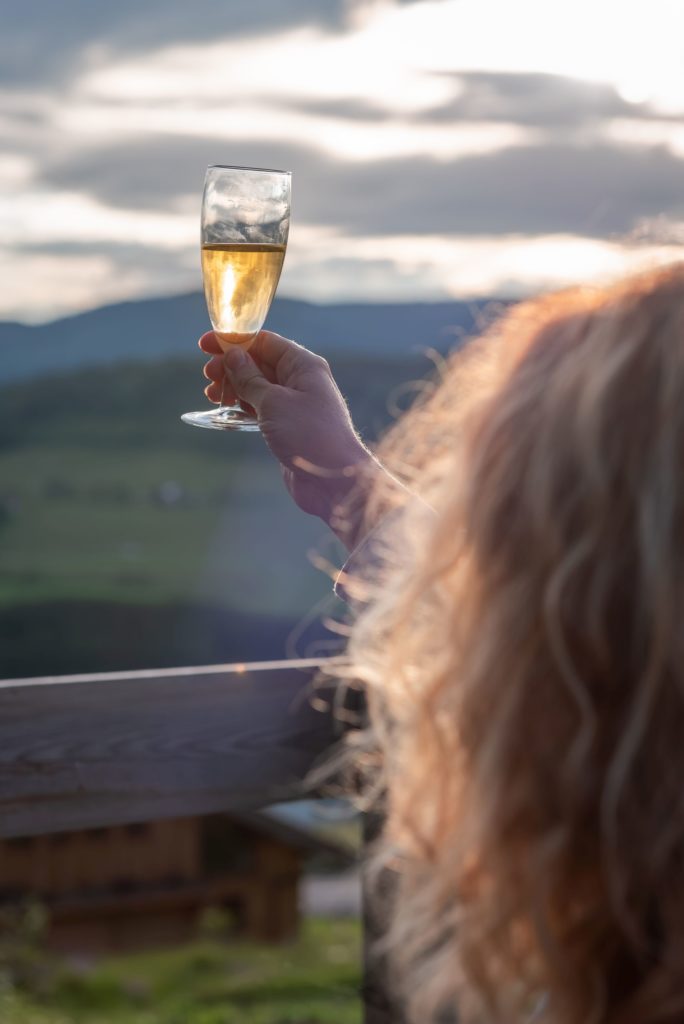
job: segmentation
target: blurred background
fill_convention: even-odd
[[[5,0],[0,45],[0,352],[0,674],[4,677],[316,654],[330,640],[316,623],[330,612],[330,581],[314,562],[340,563],[323,526],[292,507],[260,438],[216,435],[181,425],[179,413],[205,405],[197,338],[209,325],[200,289],[198,219],[205,165],[214,162],[282,167],[293,171],[293,220],[285,268],[268,325],[328,356],[365,438],[371,441],[407,399],[402,383],[430,372],[427,348],[447,349],[460,342],[490,303],[678,258],[684,233],[684,14],[678,0],[551,4],[538,0],[425,0],[418,2],[351,0],[197,0],[192,9],[178,0],[94,4],[88,0]]]
[[[220,163],[278,167],[293,171],[293,217],[285,268],[267,325],[327,356],[365,439],[371,443],[411,398],[411,383],[430,373],[432,353],[452,350],[510,301],[575,282],[597,280],[681,258],[684,227],[684,12],[680,0],[582,0],[560,5],[541,0],[193,0],[121,0],[116,5],[82,0],[4,0],[0,59],[0,678],[311,656],[333,652],[339,641],[325,623],[344,613],[330,593],[330,574],[343,558],[320,523],[293,509],[261,438],[195,430],[180,423],[180,413],[205,406],[198,336],[209,327],[199,272],[199,208],[205,166]],[[79,1020],[171,1021],[304,1022],[356,1020],[357,896],[344,888],[331,919],[330,889],[292,950],[288,978],[300,978],[286,1007],[257,1005],[253,975],[288,990],[268,952],[238,954],[229,980],[213,940],[241,932],[224,919],[209,921],[210,942],[180,960],[94,969],[83,950],[64,977],[33,963],[31,950],[46,924],[35,907],[13,930],[27,936],[24,960],[4,951],[5,996],[28,977],[24,1021]],[[331,859],[345,872],[354,825],[331,828],[305,806],[289,813],[299,878],[322,851],[313,840],[343,845]],[[312,1009],[302,994],[314,959],[338,1001]],[[203,975],[208,981],[195,1018],[176,997],[174,984]],[[269,941],[292,941],[301,921],[295,913],[289,929]],[[312,907],[299,881],[293,905]],[[259,835],[273,838],[273,825],[261,822]]]

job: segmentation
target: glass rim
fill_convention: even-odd
[[[287,170],[239,165],[211,164],[207,166],[207,171],[214,169],[240,170],[270,173],[282,174],[291,176],[292,172]]]

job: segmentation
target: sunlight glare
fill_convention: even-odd
[[[229,265],[225,265],[223,269],[222,282],[219,292],[221,297],[220,306],[221,312],[220,323],[232,323],[234,319],[235,315],[233,308],[233,300],[236,284],[236,276],[233,267]]]

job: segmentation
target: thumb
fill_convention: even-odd
[[[258,414],[265,395],[274,387],[264,376],[252,358],[240,346],[234,346],[226,352],[223,359],[224,367],[238,397],[249,403]]]

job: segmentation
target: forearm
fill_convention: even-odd
[[[324,519],[349,552],[357,547],[385,515],[409,494],[402,484],[387,471],[372,453],[366,450],[363,455],[331,489],[330,499]]]

